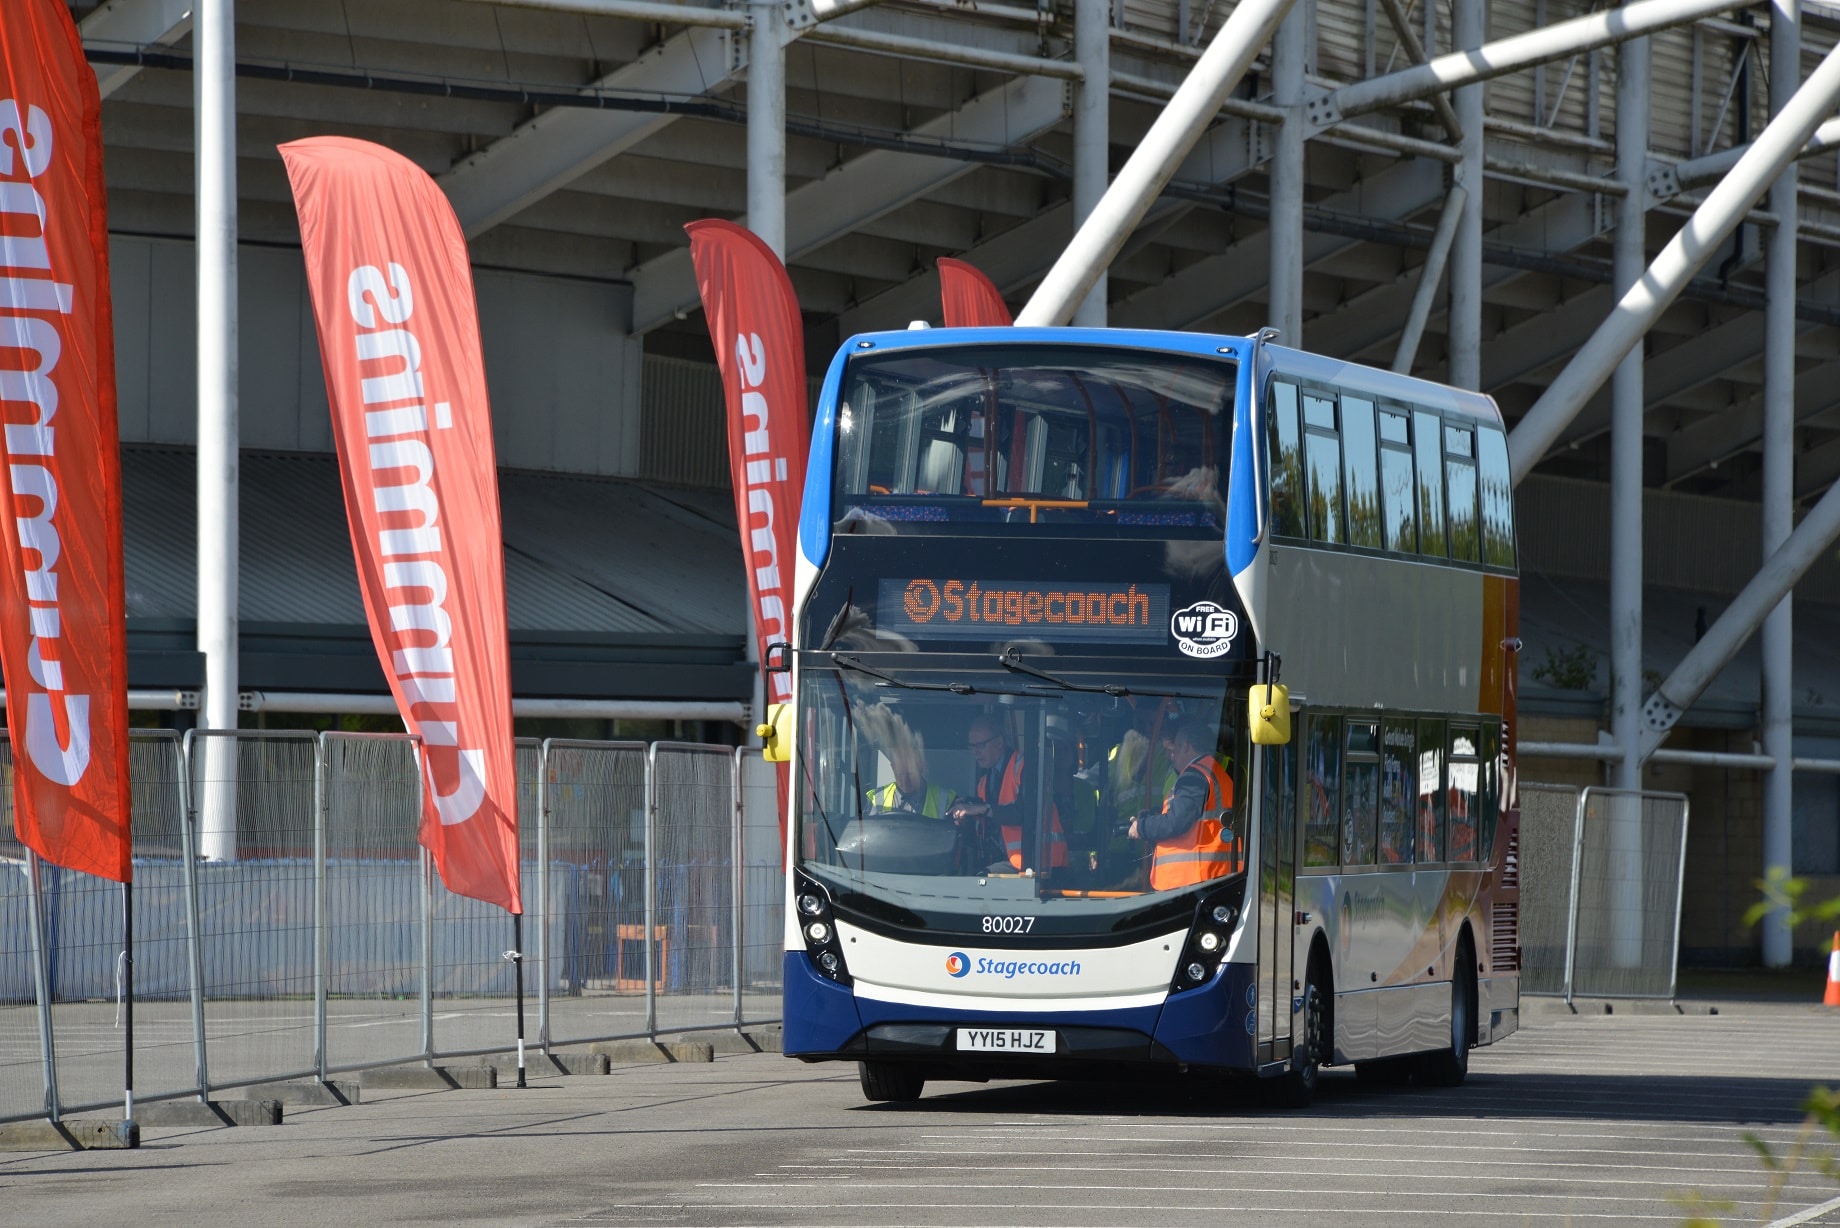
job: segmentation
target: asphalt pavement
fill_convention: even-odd
[[[113,1223],[141,1225],[508,1224],[597,1228],[618,1225],[1204,1225],[1682,1223],[1697,1197],[1732,1225],[1777,1221],[1840,1195],[1840,1186],[1805,1167],[1777,1185],[1746,1139],[1755,1135],[1784,1155],[1802,1138],[1801,1103],[1815,1082],[1840,1083],[1840,1012],[1802,1005],[1748,1004],[1706,1013],[1566,1014],[1543,1008],[1514,1038],[1475,1054],[1468,1084],[1457,1089],[1370,1088],[1333,1069],[1311,1110],[1264,1109],[1232,1087],[1149,1083],[936,1083],[916,1105],[866,1105],[851,1066],[807,1066],[768,1053],[721,1057],[711,1064],[620,1066],[611,1075],[539,1078],[526,1090],[369,1093],[359,1106],[290,1110],[281,1127],[149,1131],[139,1151],[0,1155],[0,1224]],[[1840,1210],[1804,1222],[1840,1225]],[[1840,1139],[1813,1140],[1832,1154]]]

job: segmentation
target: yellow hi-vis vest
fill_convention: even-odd
[[[952,793],[938,785],[929,783],[925,789],[922,805],[917,812],[930,818],[943,818],[955,799]],[[880,811],[892,811],[903,807],[903,798],[895,782],[890,782],[884,786],[867,790],[867,798],[871,806]]]

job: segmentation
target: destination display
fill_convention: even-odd
[[[916,577],[881,580],[879,589],[878,622],[880,629],[921,638],[989,640],[1021,633],[1046,641],[1128,643],[1164,643],[1169,635],[1170,586],[1162,584],[1086,585],[1046,582]]]

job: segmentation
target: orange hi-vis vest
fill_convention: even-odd
[[[1243,852],[1239,838],[1230,832],[1224,834],[1220,819],[1214,816],[1233,807],[1233,785],[1225,764],[1217,755],[1202,755],[1182,771],[1203,771],[1209,782],[1203,815],[1183,837],[1155,843],[1149,882],[1153,890],[1162,891],[1193,885],[1238,872],[1243,863]],[[1174,792],[1173,786],[1163,803],[1163,812],[1167,815]]]
[[[996,805],[1015,805],[1020,795],[1023,772],[1022,756],[1012,751],[999,784],[999,794]],[[1064,867],[1068,864],[1066,839],[1056,809],[1051,806],[1048,846],[1050,868]],[[1008,860],[1017,871],[1024,869],[1023,834],[1021,826],[1001,825],[1000,830]],[[977,783],[977,797],[987,802],[987,776],[981,776]]]

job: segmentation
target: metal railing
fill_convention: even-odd
[[[422,785],[416,740],[406,735],[295,731],[136,731],[132,740],[137,1101],[209,1095],[222,1088],[508,1051],[515,1045],[511,919],[500,910],[447,892],[418,842]],[[776,1022],[784,887],[773,771],[754,750],[693,744],[520,739],[517,751],[526,989],[537,1001],[533,1048]],[[0,865],[19,872],[0,876],[0,1122],[118,1105],[123,1052],[120,1003],[121,895],[118,885],[41,863],[12,839],[10,788],[0,788]],[[10,752],[0,739],[0,779],[10,777]]]

